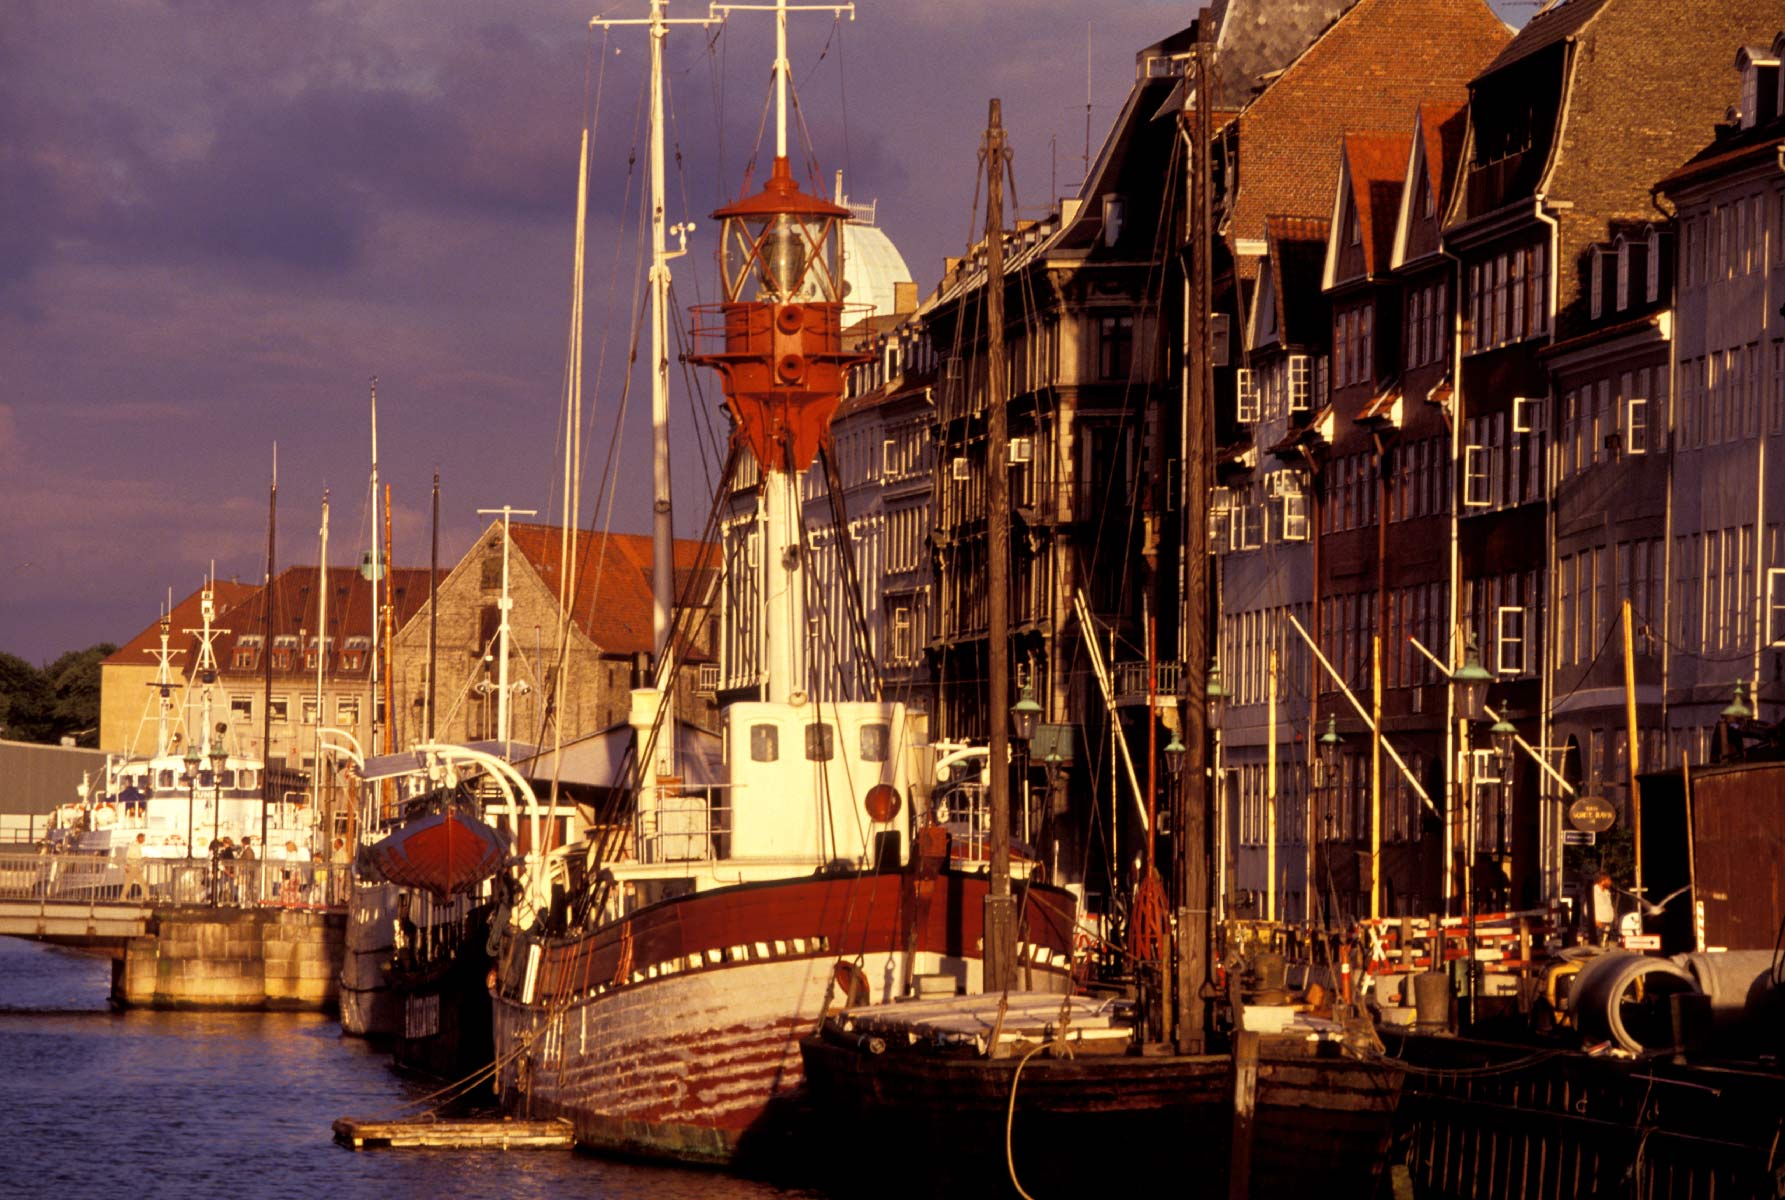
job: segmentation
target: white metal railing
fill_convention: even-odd
[[[660,789],[656,795],[656,808],[638,815],[636,825],[636,842],[639,861],[646,864],[670,862],[707,862],[730,858],[733,810],[730,805],[718,802],[703,789],[699,791],[675,792]]]
[[[954,856],[970,860],[982,860],[990,858],[991,814],[990,792],[987,785],[971,782],[957,785],[949,789],[937,802],[937,819],[949,829]]]
[[[348,865],[304,861],[285,861],[143,858],[133,863],[121,854],[0,854],[0,899],[79,903],[105,902],[242,907],[329,908],[345,905],[350,885]]]

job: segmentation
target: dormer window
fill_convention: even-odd
[[[1348,240],[1350,245],[1355,246],[1361,245],[1361,226],[1356,209],[1352,208],[1348,215]]]
[[[1105,248],[1113,248],[1119,241],[1123,227],[1125,212],[1125,200],[1121,194],[1106,194],[1103,198],[1103,223],[1102,238]]]
[[[1618,312],[1629,308],[1631,275],[1631,245],[1620,237],[1617,247],[1617,270],[1615,307]]]
[[[1741,75],[1741,94],[1738,122],[1740,129],[1749,129],[1769,121],[1779,114],[1780,59],[1775,53],[1763,47],[1744,47],[1737,53],[1736,66]]]
[[[1661,300],[1661,284],[1662,234],[1659,229],[1651,229],[1648,240],[1648,248],[1645,297],[1647,303],[1654,304]]]
[[[1605,316],[1605,279],[1606,271],[1610,270],[1610,255],[1606,254],[1604,246],[1594,246],[1592,253],[1592,282],[1589,313],[1593,320],[1598,321],[1601,316]]]

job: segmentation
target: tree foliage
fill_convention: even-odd
[[[0,736],[10,740],[55,744],[64,736],[73,736],[80,745],[96,746],[100,709],[100,663],[118,647],[110,643],[100,643],[81,650],[69,651],[41,669],[13,655],[0,653]]]

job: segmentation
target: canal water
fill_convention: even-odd
[[[0,942],[0,1197],[292,1198],[443,1198],[741,1200],[796,1195],[720,1174],[614,1162],[560,1151],[350,1151],[332,1143],[331,1124],[338,1116],[392,1116],[429,1089],[392,1073],[386,1057],[357,1039],[342,1038],[335,1020],[308,1014],[113,1013],[107,1009],[110,960],[8,938]]]

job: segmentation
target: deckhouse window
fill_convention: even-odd
[[[807,723],[805,730],[806,758],[811,761],[830,761],[834,756],[834,731],[829,723],[821,722]]]
[[[877,722],[863,725],[860,732],[860,756],[863,762],[883,763],[888,760],[890,748],[890,724]]]
[[[750,749],[752,761],[766,763],[779,761],[779,731],[777,725],[765,723],[751,725],[750,732]]]

